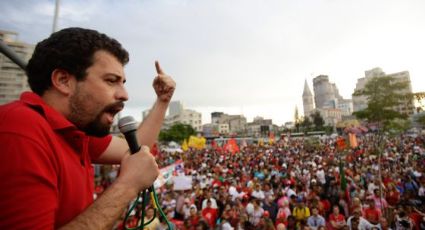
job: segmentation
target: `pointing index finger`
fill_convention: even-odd
[[[160,66],[159,62],[156,60],[155,63],[156,70],[158,74],[164,74],[163,70],[162,69]]]

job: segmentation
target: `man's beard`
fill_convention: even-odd
[[[107,124],[103,124],[101,121],[101,116],[105,113],[110,113],[115,114],[119,112],[124,106],[124,103],[121,101],[114,103],[107,106],[96,116],[94,120],[90,121],[83,129],[83,130],[86,134],[90,136],[103,137],[109,134],[111,126],[111,125]]]
[[[103,137],[109,134],[111,125],[101,122],[101,119],[104,114],[107,113],[115,115],[117,113],[124,107],[124,102],[120,101],[110,104],[106,106],[93,118],[91,118],[92,110],[97,109],[92,107],[88,107],[85,102],[89,101],[94,99],[88,95],[81,95],[75,94],[79,96],[72,96],[70,106],[71,113],[68,119],[72,122],[81,130],[90,136]],[[86,120],[90,119],[90,121]]]
[[[94,120],[88,123],[82,130],[83,131],[88,135],[91,136],[99,137],[103,137],[109,134],[111,126],[107,124],[102,124],[100,120],[103,113],[104,112],[100,113],[99,113]]]

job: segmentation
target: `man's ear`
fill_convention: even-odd
[[[73,89],[74,89],[75,77],[66,71],[62,69],[56,69],[52,72],[51,76],[52,86],[54,88],[61,93],[68,95],[72,93]]]

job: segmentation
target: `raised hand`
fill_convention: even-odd
[[[158,61],[155,61],[155,65],[156,69],[158,75],[155,78],[153,82],[153,87],[159,99],[164,102],[169,102],[171,99],[173,95],[176,85],[175,81],[169,76],[163,72],[162,68],[160,66]]]

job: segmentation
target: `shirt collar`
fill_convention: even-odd
[[[77,127],[64,117],[64,115],[58,112],[58,111],[46,104],[40,96],[32,92],[25,92],[21,94],[20,100],[24,103],[28,105],[36,110],[47,120],[51,127],[55,130],[71,129],[77,130]]]

